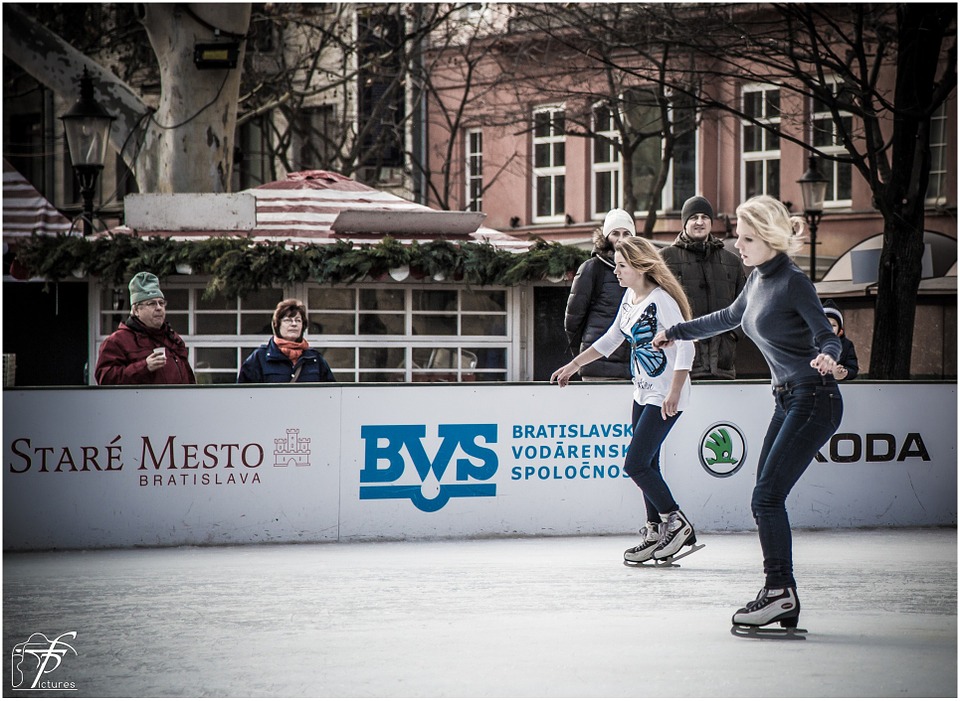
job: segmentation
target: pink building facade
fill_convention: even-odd
[[[504,67],[496,59],[497,50],[482,45],[486,57],[478,62],[466,87],[461,57],[442,64],[452,66],[447,74],[433,77],[441,87],[428,106],[426,134],[429,169],[435,180],[448,173],[453,196],[444,204],[434,199],[427,204],[465,210],[475,208],[488,214],[484,224],[498,230],[584,245],[609,208],[609,197],[597,187],[597,169],[619,165],[599,160],[595,137],[566,134],[539,135],[536,120],[543,110],[582,114],[590,110],[585,95],[599,76],[559,55],[552,71],[548,61],[513,67],[526,85],[497,77]],[[752,194],[769,193],[802,213],[799,179],[807,168],[810,153],[803,144],[815,144],[822,153],[842,153],[844,149],[825,143],[819,131],[829,120],[829,114],[811,99],[800,100],[795,92],[774,86],[731,79],[706,85],[710,98],[754,115],[758,120],[779,122],[783,135],[777,143],[739,116],[716,109],[700,111],[696,134],[673,158],[693,163],[695,183],[684,192],[671,190],[669,179],[652,233],[653,239],[671,243],[680,229],[679,212],[685,197],[696,193],[710,199],[715,209],[714,234],[734,235],[736,206]],[[817,237],[818,279],[831,262],[860,241],[883,231],[882,217],[873,205],[870,187],[857,170],[818,157],[819,168],[832,179]],[[925,228],[955,239],[957,198],[956,93],[934,117],[932,184],[928,192]],[[538,176],[545,172],[554,179],[556,207],[546,217],[538,209]],[[450,131],[449,120],[437,117],[462,111],[462,119],[456,134]],[[562,156],[538,163],[537,150],[562,149]],[[448,163],[446,145],[454,138],[456,159]],[[636,210],[638,230],[642,230],[647,211]],[[880,77],[892,94],[892,72]],[[773,179],[779,187],[753,181]],[[779,105],[778,114],[769,108],[770,103]]]
[[[536,50],[537,40],[505,33],[476,43],[470,52],[453,51],[432,80],[440,86],[427,108],[425,152],[434,181],[444,179],[453,195],[446,203],[431,201],[432,205],[486,212],[485,224],[496,229],[592,249],[592,233],[612,206],[624,207],[623,193],[617,192],[626,168],[622,158],[597,135],[604,130],[596,110],[603,92],[603,73],[580,55]],[[731,77],[705,82],[705,95],[718,104],[736,107],[737,114],[716,107],[697,110],[696,131],[675,149],[667,181],[648,235],[657,242],[669,245],[681,230],[680,209],[687,196],[704,195],[714,206],[713,233],[722,239],[735,237],[737,205],[754,194],[769,194],[786,203],[793,213],[803,214],[800,178],[809,167],[810,145],[818,151],[817,166],[830,180],[812,262],[810,240],[794,259],[804,271],[815,266],[818,281],[854,247],[884,232],[884,223],[867,180],[855,167],[823,156],[846,154],[835,135],[838,127],[827,106],[782,84]],[[937,262],[944,284],[921,288],[917,303],[912,371],[918,377],[956,377],[956,237],[957,186],[956,91],[931,120],[931,181],[926,193],[924,230],[953,240],[951,259]],[[838,293],[865,369],[870,361],[876,292],[862,289]],[[896,68],[880,72],[878,93],[893,99]],[[619,92],[655,89],[635,78],[623,80]],[[634,213],[638,231],[643,231],[649,215],[641,201]],[[853,115],[842,114],[844,127],[856,133],[864,127]],[[650,164],[659,156],[659,144],[641,148]],[[777,123],[779,138],[758,127],[756,123]],[[892,134],[892,121],[879,125],[886,139]],[[450,114],[459,115],[456,130],[450,128]],[[515,46],[522,41],[528,48],[526,55]],[[824,299],[838,294],[820,292]],[[635,162],[632,173],[642,173]]]

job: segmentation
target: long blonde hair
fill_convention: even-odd
[[[692,318],[692,312],[686,295],[681,285],[660,255],[657,249],[650,240],[637,236],[622,237],[615,245],[615,251],[620,252],[627,264],[636,270],[643,273],[668,293],[677,303],[684,319],[688,320]]]
[[[805,228],[804,219],[798,215],[792,215],[780,201],[768,195],[758,195],[747,200],[738,206],[736,210],[737,217],[747,223],[754,231],[757,237],[775,251],[784,252],[792,256],[804,245],[802,238]]]

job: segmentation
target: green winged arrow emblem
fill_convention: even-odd
[[[728,431],[722,427],[710,433],[709,440],[704,443],[704,447],[711,451],[715,457],[706,459],[707,465],[724,464],[736,465],[740,459],[733,457],[733,442]]]

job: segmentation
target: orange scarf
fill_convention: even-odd
[[[291,363],[295,365],[303,353],[309,346],[308,342],[305,339],[300,341],[292,341],[275,336],[274,341],[279,350],[290,359]]]

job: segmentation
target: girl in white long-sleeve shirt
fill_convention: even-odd
[[[662,475],[659,456],[662,443],[688,403],[690,391],[689,373],[695,354],[693,342],[679,342],[666,349],[654,349],[651,342],[658,331],[690,318],[690,308],[682,288],[649,240],[638,237],[625,237],[615,245],[615,271],[622,286],[627,288],[616,317],[607,332],[570,362],[554,372],[550,379],[563,387],[580,368],[602,356],[608,356],[626,340],[631,346],[631,367],[634,386],[633,419],[633,436],[624,463],[624,470],[643,491],[648,520],[641,530],[642,542],[624,553],[624,562],[631,564],[671,558],[685,546],[697,543],[694,529],[680,509]]]

